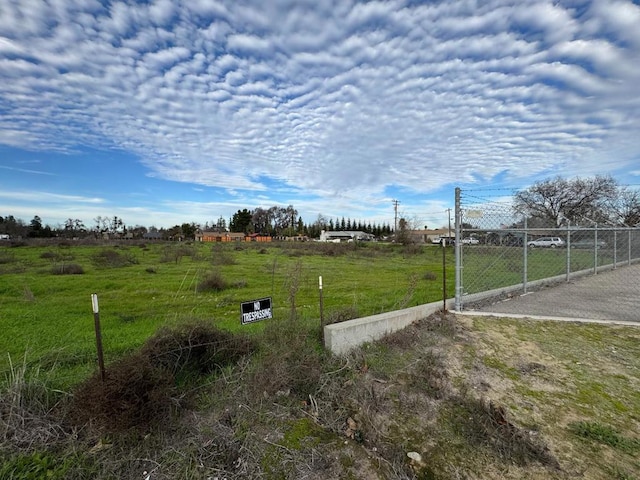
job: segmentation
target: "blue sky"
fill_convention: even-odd
[[[52,226],[76,217],[91,227],[96,216],[119,216],[128,225],[167,227],[184,222],[204,223],[230,217],[237,209],[293,205],[308,224],[321,215],[393,224],[393,200],[399,200],[399,213],[421,226],[444,226],[456,187],[517,189],[556,175],[569,177],[611,173],[621,184],[640,184],[640,3],[620,0],[592,1],[363,1],[335,0],[186,1],[0,0],[0,216],[12,215],[28,222],[35,214]]]

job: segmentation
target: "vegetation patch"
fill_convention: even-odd
[[[163,329],[147,341],[139,352],[124,356],[107,367],[104,380],[97,373],[79,386],[74,394],[71,415],[74,425],[92,424],[105,431],[118,432],[129,430],[147,431],[166,423],[171,418],[185,396],[181,389],[206,374],[233,363],[253,350],[254,346],[248,339],[220,331],[203,323],[193,323],[172,329]]]
[[[527,431],[513,424],[509,418],[505,408],[490,401],[467,397],[456,402],[453,411],[453,426],[470,446],[482,445],[490,449],[504,460],[522,466],[536,462],[556,468],[560,468],[558,461],[550,452],[547,446],[540,440]]]
[[[127,252],[119,252],[113,249],[104,249],[95,253],[92,257],[92,261],[95,266],[105,268],[115,268],[124,267],[137,264],[138,262],[137,258],[132,254]]]
[[[51,272],[55,275],[79,275],[84,274],[84,270],[82,266],[78,264],[74,263],[64,263],[58,264],[53,266]]]
[[[573,434],[579,437],[597,442],[630,454],[640,451],[640,439],[636,438],[628,438],[618,433],[613,427],[596,422],[581,421],[570,424],[569,429]]]
[[[226,290],[224,289],[230,288],[231,284],[226,280],[220,272],[216,271],[207,274],[199,284],[198,283],[197,290],[199,292],[203,292],[212,291],[216,292]]]

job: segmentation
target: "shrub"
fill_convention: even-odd
[[[177,264],[181,261],[182,257],[186,256],[194,258],[198,255],[194,246],[182,244],[178,246],[167,246],[163,251],[160,261],[163,263],[168,263],[173,262]]]
[[[141,351],[143,355],[151,361],[153,365],[167,369],[176,375],[187,374],[206,374],[218,368],[236,363],[241,357],[250,353],[255,349],[255,345],[248,337],[226,332],[204,322],[193,322],[174,328],[164,328],[160,330],[146,342]]]
[[[214,244],[211,251],[212,259],[212,263],[215,265],[234,265],[236,262],[233,256],[227,251],[224,248],[221,244]],[[241,246],[236,246],[236,251],[240,247],[240,249],[244,249]]]
[[[52,273],[55,275],[65,275],[84,274],[84,271],[81,265],[72,263],[70,264],[60,264],[52,266]]]
[[[75,391],[70,414],[71,421],[80,426],[91,422],[98,428],[114,432],[132,429],[143,431],[147,430],[170,417],[173,397],[176,393],[173,375],[168,370],[155,367],[147,356],[139,353],[120,358],[106,369],[105,380],[102,381],[100,374],[96,374],[80,385]]]
[[[94,255],[92,261],[96,266],[101,267],[115,268],[133,265],[139,263],[135,256],[129,253],[121,253],[111,249],[104,249]]]
[[[356,307],[353,306],[349,307],[343,307],[329,312],[326,319],[325,324],[339,323],[353,319],[358,318],[358,311]]]
[[[259,368],[253,372],[249,381],[249,389],[254,396],[284,394],[293,396],[298,399],[306,400],[310,394],[315,395],[319,387],[323,369],[323,353],[316,348],[316,337],[310,334],[300,323],[292,319],[282,322],[271,322],[266,326],[263,339],[265,343]]]
[[[198,284],[197,289],[198,292],[213,291],[220,291],[224,290],[229,287],[228,283],[219,272],[211,272]]]

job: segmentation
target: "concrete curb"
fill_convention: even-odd
[[[377,340],[387,334],[404,328],[414,322],[425,318],[442,309],[444,302],[440,301],[395,311],[383,313],[328,325],[324,327],[324,340],[325,348],[337,355],[345,354],[351,349],[365,343]],[[453,308],[455,299],[448,299],[446,303],[447,309]]]

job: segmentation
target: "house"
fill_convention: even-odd
[[[245,241],[246,234],[242,233],[221,231],[197,231],[195,235],[195,242],[224,242]]]
[[[320,241],[325,242],[359,241],[373,241],[375,238],[375,236],[361,231],[328,231],[322,230],[320,236]]]
[[[455,238],[455,232],[446,228],[440,229],[434,229],[412,230],[409,234],[412,241],[416,243],[441,243],[441,239],[443,238],[447,239],[448,243],[452,243]]]
[[[158,231],[149,231],[144,233],[142,238],[145,240],[162,240],[162,233]]]

